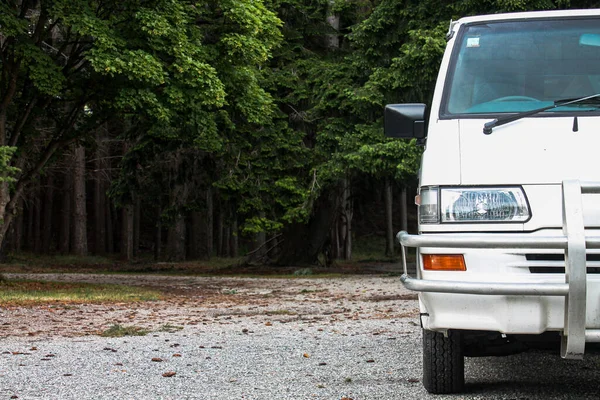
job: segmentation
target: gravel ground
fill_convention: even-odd
[[[421,350],[416,299],[402,289],[396,277],[361,277],[310,280],[201,278],[120,277],[124,283],[165,287],[174,297],[164,301],[134,305],[91,305],[0,309],[0,392],[0,399],[289,399],[519,399],[596,399],[600,397],[599,378],[600,352],[594,348],[584,361],[565,361],[552,354],[533,352],[510,357],[466,359],[466,394],[451,396],[429,396],[421,386]],[[95,334],[118,321],[154,330],[144,337],[104,338]],[[81,281],[85,277],[62,276],[45,278]],[[170,332],[159,331],[165,323],[172,327]],[[91,281],[115,279],[86,276]]]

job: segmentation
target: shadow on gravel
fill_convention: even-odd
[[[500,357],[470,358],[466,359],[466,394],[479,396],[483,395],[487,398],[504,399],[596,399],[600,397],[600,388],[598,384],[598,374],[600,370],[600,347],[596,345],[588,347],[584,361],[561,359],[556,351],[532,351],[514,356]]]

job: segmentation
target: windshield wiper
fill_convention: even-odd
[[[484,124],[483,131],[484,134],[491,134],[494,127],[500,126],[517,120],[531,116],[550,109],[573,104],[582,104],[599,105],[600,98],[600,93],[594,95],[573,99],[566,99],[556,100],[552,105],[536,109],[502,117],[500,117]]]

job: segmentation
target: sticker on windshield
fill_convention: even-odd
[[[479,47],[480,46],[480,42],[479,37],[473,37],[471,38],[467,38],[467,48]]]

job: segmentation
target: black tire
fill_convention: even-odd
[[[454,331],[448,331],[447,337],[442,333],[427,330],[423,330],[423,384],[428,393],[441,394],[457,393],[462,391],[464,387],[464,359],[462,338],[460,332]]]

